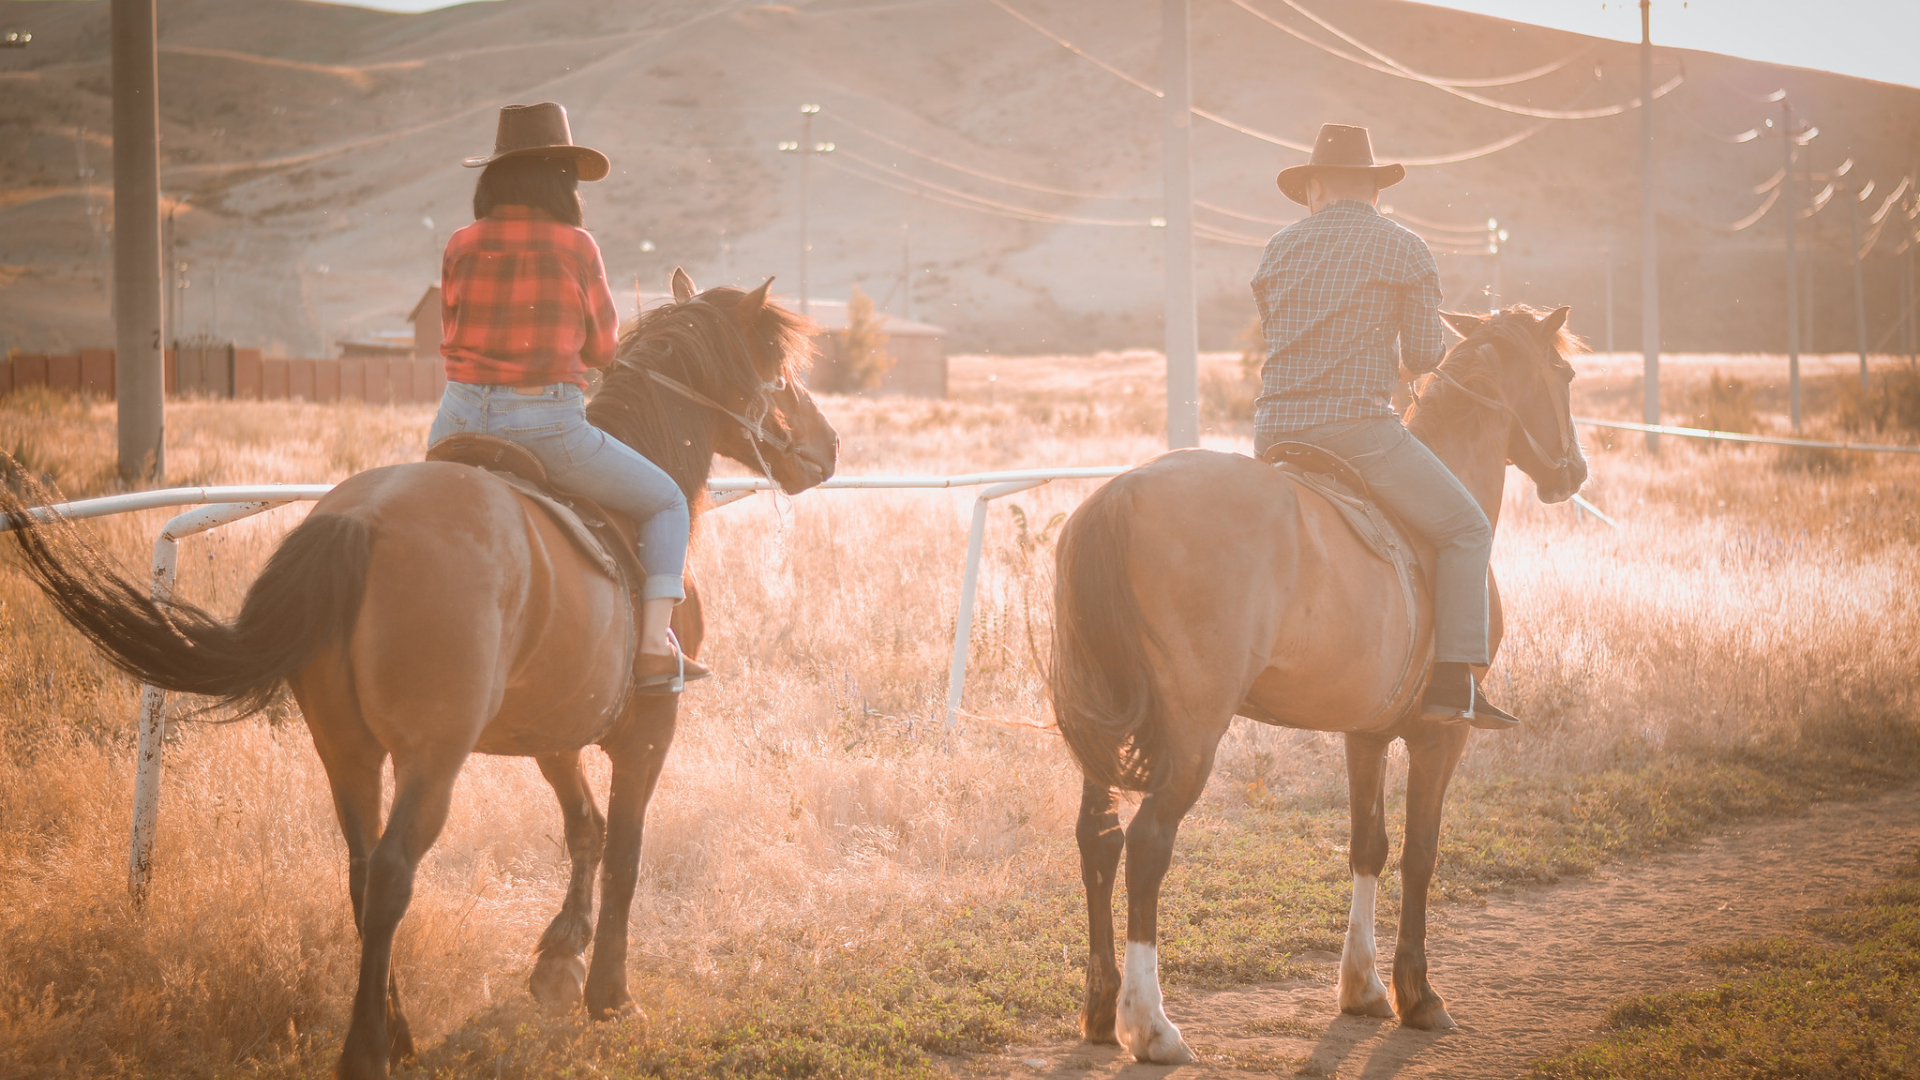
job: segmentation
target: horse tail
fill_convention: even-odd
[[[1133,508],[1124,487],[1110,483],[1075,511],[1062,531],[1056,555],[1055,610],[1049,685],[1057,724],[1086,778],[1109,786],[1148,792],[1160,787],[1165,711],[1153,673],[1154,659],[1148,647],[1154,635],[1141,610],[1127,575]]]
[[[209,696],[239,709],[236,719],[264,709],[282,683],[327,646],[345,637],[357,617],[370,563],[371,534],[365,521],[331,513],[312,513],[285,538],[248,591],[239,615],[231,625],[183,600],[152,600],[146,588],[129,580],[66,523],[38,524],[8,495],[4,515],[22,553],[27,574],[69,623],[103,651],[111,663],[134,677],[165,690]]]

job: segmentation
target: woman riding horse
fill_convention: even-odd
[[[429,444],[456,433],[478,433],[506,438],[532,451],[559,489],[588,498],[637,522],[645,579],[634,693],[678,693],[686,681],[706,677],[710,669],[682,654],[669,628],[673,606],[685,599],[684,574],[691,522],[686,496],[663,468],[589,423],[585,413],[586,370],[606,367],[614,358],[617,320],[598,245],[584,229],[578,182],[604,179],[611,167],[604,153],[573,143],[565,107],[549,102],[502,107],[493,155],[466,159],[465,166],[482,169],[473,197],[474,223],[452,234],[442,262],[442,324],[447,386],[429,434]]]

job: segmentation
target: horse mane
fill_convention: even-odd
[[[588,420],[659,465],[679,484],[692,506],[698,506],[713,464],[713,418],[708,411],[667,390],[646,374],[655,370],[709,398],[727,404],[761,401],[764,376],[755,367],[756,356],[778,356],[780,378],[799,379],[811,363],[811,321],[768,301],[745,328],[735,314],[748,292],[720,285],[688,299],[641,312],[621,333],[614,357],[587,409]]]
[[[1515,303],[1499,311],[1473,333],[1451,348],[1441,362],[1448,375],[1475,393],[1496,398],[1499,394],[1498,369],[1503,357],[1534,355],[1539,349],[1538,320],[1551,312]],[[1470,396],[1458,392],[1433,373],[1423,376],[1416,386],[1416,395],[1405,416],[1405,423],[1417,436],[1450,426],[1481,410]],[[1549,341],[1545,361],[1550,368],[1571,380],[1574,370],[1567,357],[1586,351],[1586,342],[1562,325]],[[1490,357],[1481,352],[1483,346],[1493,345],[1497,355]]]

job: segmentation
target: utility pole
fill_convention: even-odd
[[[1612,256],[1612,247],[1614,236],[1614,227],[1609,226],[1603,252],[1605,267],[1606,339],[1606,350],[1610,358],[1615,352],[1615,312],[1614,267]]]
[[[912,272],[910,238],[910,225],[904,222],[901,227],[902,243],[902,280],[904,291],[904,301],[903,306],[908,320],[913,320],[915,316],[913,297]]]
[[[124,479],[160,482],[164,479],[163,335],[161,289],[161,231],[159,213],[156,0],[110,0],[114,151],[113,162],[115,203],[114,272],[118,470]]]
[[[1493,257],[1492,278],[1489,294],[1489,305],[1492,312],[1497,313],[1501,310],[1504,297],[1503,266],[1503,248],[1509,235],[1507,230],[1500,227],[1496,219],[1490,218],[1487,223],[1488,235],[1488,253]]]
[[[1781,132],[1783,149],[1782,202],[1784,209],[1785,272],[1787,299],[1786,313],[1789,362],[1789,388],[1790,424],[1793,431],[1799,432],[1802,418],[1800,374],[1799,280],[1796,265],[1796,222],[1798,215],[1798,203],[1795,190],[1795,136],[1793,114],[1790,100],[1783,99]]]
[[[1191,164],[1191,86],[1188,0],[1162,0],[1163,30],[1163,68],[1165,84],[1164,143],[1164,192],[1166,287],[1165,310],[1167,434],[1169,449],[1199,446],[1197,308],[1194,274],[1194,213]]]
[[[1660,330],[1656,202],[1654,169],[1653,62],[1650,35],[1650,0],[1640,0],[1642,39],[1640,50],[1640,105],[1642,116],[1642,274],[1642,326],[1644,403],[1643,415],[1646,425],[1660,424],[1659,365],[1660,353]],[[1649,431],[1644,442],[1649,453],[1658,453],[1658,434]]]
[[[802,138],[798,141],[783,141],[778,147],[781,152],[800,154],[801,160],[799,294],[802,315],[810,315],[809,270],[810,235],[809,229],[810,175],[811,157],[817,154],[831,153],[836,147],[830,142],[814,142],[811,135],[812,117],[820,112],[819,104],[809,103],[799,107],[803,118]]]
[[[1863,394],[1870,391],[1870,379],[1868,357],[1868,346],[1858,209],[1862,193],[1856,189],[1859,185],[1848,183],[1845,193],[1849,206],[1850,249],[1853,277],[1857,339],[1860,365],[1860,383]]]

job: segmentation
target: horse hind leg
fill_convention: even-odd
[[[1452,774],[1461,757],[1470,730],[1467,726],[1430,724],[1408,736],[1407,829],[1402,861],[1403,899],[1399,933],[1393,965],[1393,996],[1402,1024],[1416,1029],[1445,1030],[1456,1026],[1429,980],[1425,947],[1428,892],[1436,866],[1444,798]]]
[[[564,820],[566,841],[571,862],[571,877],[563,906],[544,932],[536,948],[536,961],[527,986],[534,999],[547,1008],[561,1013],[583,1006],[587,969],[582,957],[593,938],[592,911],[595,879],[604,851],[606,822],[595,804],[581,767],[581,752],[577,750],[538,757],[536,762],[558,797]]]
[[[372,852],[381,834],[382,776],[387,754],[365,722],[346,684],[324,679],[293,679],[292,688],[329,781],[337,818],[349,854],[349,893],[357,933],[364,939],[367,886]],[[397,978],[389,965],[385,1009],[389,1065],[397,1066],[415,1053],[414,1043],[399,1000]]]
[[[1183,732],[1169,740],[1170,777],[1160,790],[1145,795],[1125,834],[1129,915],[1124,969],[1116,1012],[1116,1036],[1138,1062],[1168,1065],[1188,1064],[1198,1059],[1166,1016],[1158,976],[1157,941],[1157,907],[1161,883],[1168,868],[1180,821],[1200,796],[1211,770],[1214,750],[1231,714],[1209,733]]]
[[[362,950],[359,977],[349,1029],[335,1075],[343,1080],[368,1080],[385,1076],[391,1059],[401,1055],[397,1038],[405,1028],[394,993],[391,958],[394,935],[410,903],[417,867],[445,824],[454,781],[466,755],[465,749],[396,754],[396,795],[386,828],[368,859],[361,923]]]
[[[1112,789],[1089,779],[1083,782],[1083,793],[1076,832],[1089,917],[1089,951],[1086,990],[1081,1019],[1082,1034],[1090,1043],[1116,1043],[1115,1022],[1121,979],[1114,957],[1112,897],[1120,858],[1125,844]]]
[[[1341,957],[1337,995],[1341,1012],[1389,1019],[1395,1014],[1379,974],[1375,933],[1377,890],[1388,852],[1384,802],[1386,752],[1390,741],[1383,737],[1349,734],[1346,739],[1351,815],[1350,863],[1353,875],[1353,895],[1347,932]]]

